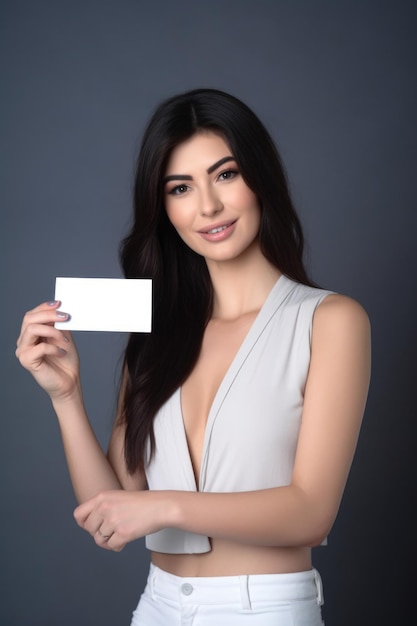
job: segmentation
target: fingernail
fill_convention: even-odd
[[[68,319],[69,317],[70,316],[66,313],[59,311],[56,312],[56,317],[60,318],[61,319]]]
[[[65,350],[62,348],[58,348],[59,351],[62,356],[63,354],[63,356],[67,354],[66,350]]]
[[[71,340],[63,334],[63,337],[66,342],[68,342]]]
[[[49,307],[50,306],[52,307],[55,306],[58,302],[58,300],[53,300],[55,301],[51,301],[47,303]]]

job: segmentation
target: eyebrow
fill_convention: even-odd
[[[208,174],[210,174],[222,165],[227,162],[236,160],[233,156],[226,156],[221,159],[212,165],[206,170]],[[192,176],[188,175],[174,175],[176,174],[167,176],[163,180],[163,185],[170,181],[175,180],[187,180],[185,181],[193,180]]]

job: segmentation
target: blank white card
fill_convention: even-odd
[[[55,299],[61,301],[59,310],[70,315],[69,321],[55,323],[55,327],[61,329],[89,331],[140,332],[151,332],[152,308],[152,279],[125,279],[91,278],[57,277],[55,285]]]

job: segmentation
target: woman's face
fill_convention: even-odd
[[[164,192],[165,206],[168,217],[180,236],[189,247],[209,261],[225,261],[237,258],[250,248],[258,245],[258,235],[260,223],[260,207],[255,195],[243,180],[229,146],[221,136],[213,132],[197,133],[176,147],[171,153],[167,166],[164,179]]]

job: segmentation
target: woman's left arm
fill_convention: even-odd
[[[259,545],[280,546],[312,546],[321,543],[331,529],[339,507],[354,454],[366,401],[370,377],[370,329],[368,317],[362,307],[355,301],[344,296],[330,295],[324,299],[315,312],[313,324],[310,368],[306,385],[302,419],[292,479],[288,486],[256,491],[232,493],[211,493],[168,491],[154,491],[137,493],[111,492],[101,494],[77,508],[75,514],[78,523],[92,534],[97,532],[97,524],[102,525],[112,536],[104,547],[119,551],[127,542],[165,527],[172,527],[212,537]]]

